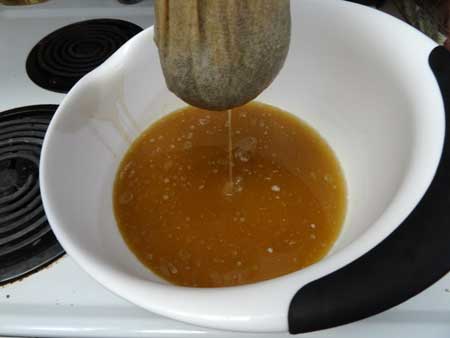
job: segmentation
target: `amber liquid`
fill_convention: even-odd
[[[332,150],[316,131],[295,117],[274,107],[258,103],[251,103],[230,112],[213,112],[190,107],[172,113],[150,126],[132,145],[122,161],[116,177],[113,200],[116,218],[121,232],[128,246],[141,262],[164,279],[178,285],[202,287],[215,287],[247,284],[280,276],[298,270],[316,262],[326,255],[339,235],[346,211],[346,187],[341,168]]]

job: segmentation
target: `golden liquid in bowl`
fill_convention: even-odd
[[[121,163],[116,177],[113,200],[116,218],[121,232],[129,248],[143,264],[163,278],[177,285],[201,287],[216,287],[238,285],[256,282],[288,274],[318,261],[328,252],[339,235],[346,211],[346,186],[342,171],[333,151],[317,132],[297,118],[272,106],[254,102],[228,112],[217,112],[188,107],[172,113],[153,124],[133,143]]]

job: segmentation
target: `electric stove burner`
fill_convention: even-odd
[[[37,105],[8,110],[0,114],[0,283],[21,277],[61,256],[64,252],[54,236],[47,221],[42,204],[39,186],[39,161],[41,148],[44,136],[49,123],[57,107],[56,105]]]
[[[76,23],[63,27],[46,36],[31,51],[27,59],[26,66],[27,72],[32,81],[43,88],[60,93],[67,93],[78,80],[102,63],[129,39],[140,32],[142,28],[130,22],[113,19],[96,19]]]

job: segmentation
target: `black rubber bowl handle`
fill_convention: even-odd
[[[346,1],[357,3],[363,5],[369,6],[373,6],[378,8],[382,6],[385,2],[385,0],[348,0]]]
[[[307,284],[298,291],[290,304],[288,316],[289,331],[294,334],[326,329],[356,321],[377,314],[401,303],[414,296],[430,286],[450,271],[450,141],[449,137],[450,121],[450,52],[443,47],[437,47],[430,53],[429,62],[442,92],[446,115],[446,128],[443,152],[435,177],[420,203],[400,226],[380,244],[358,259],[333,273]]]

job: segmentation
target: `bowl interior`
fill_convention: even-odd
[[[400,31],[398,38],[393,34],[381,41],[379,33],[366,27],[364,16],[355,15],[351,20],[337,20],[336,9],[316,8],[312,2],[305,1],[300,12],[297,2],[293,2],[293,23],[291,47],[286,64],[273,84],[256,99],[279,107],[306,121],[324,137],[335,151],[344,171],[348,187],[348,212],[341,235],[328,257],[335,255],[357,241],[363,241],[363,234],[381,227],[389,227],[392,231],[398,224],[379,224],[385,213],[390,210],[401,221],[420,197],[429,182],[438,159],[442,140],[442,130],[437,128],[439,119],[423,113],[431,108],[429,102],[436,100],[431,72],[426,72],[426,53],[416,52],[418,45],[405,46],[401,32],[403,26],[394,27]],[[151,123],[185,104],[166,89],[151,28],[139,35],[127,44],[103,65],[80,82],[65,99],[53,121],[46,143],[45,169],[49,178],[45,192],[55,217],[64,221],[56,225],[59,236],[70,237],[71,244],[94,259],[124,273],[147,280],[166,283],[145,268],[126,247],[117,228],[112,209],[112,191],[114,178],[120,161],[132,141]],[[400,43],[403,47],[395,53],[385,52],[396,48]]]

